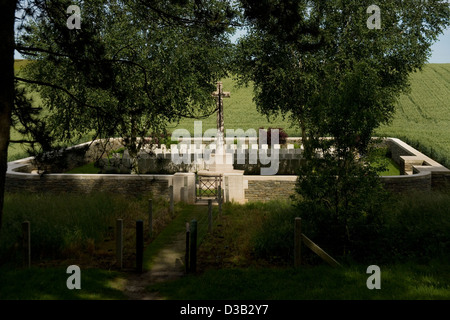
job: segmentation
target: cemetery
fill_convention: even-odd
[[[193,138],[187,130],[179,129],[171,135],[171,145],[161,144],[144,143],[135,157],[130,156],[122,138],[101,139],[42,155],[39,159],[27,158],[9,163],[6,182],[6,192],[74,192],[81,193],[102,192],[135,195],[150,193],[154,197],[170,198],[169,187],[173,193],[173,201],[194,204],[202,200],[223,198],[224,202],[233,202],[241,204],[254,201],[288,200],[295,192],[297,177],[297,170],[303,163],[303,152],[302,139],[298,137],[284,138],[280,142],[280,130],[259,130],[258,135],[255,130],[224,130],[223,98],[230,98],[230,92],[224,92],[222,82],[218,82],[216,91],[212,94],[217,102],[217,129],[202,130],[201,121],[195,121]],[[400,169],[400,176],[379,176],[386,190],[396,192],[425,191],[437,190],[447,185],[450,180],[450,170],[418,151],[399,139],[393,138],[385,138],[378,142],[380,148],[387,148],[392,160]],[[70,170],[87,165],[98,169],[98,173],[86,173],[71,174]],[[318,150],[316,155],[319,159],[322,155]]]
[[[287,145],[270,148],[264,144],[260,149],[258,144],[245,144],[240,155],[235,145],[226,145],[221,164],[203,159],[204,149],[179,148],[182,144],[154,148],[152,153],[143,151],[138,160],[138,171],[132,174],[131,161],[126,150],[122,153],[113,153],[108,157],[99,159],[100,168],[110,173],[98,174],[70,174],[54,165],[36,167],[32,158],[22,159],[9,163],[6,186],[8,192],[76,192],[87,193],[95,191],[128,194],[152,193],[156,197],[168,197],[168,188],[174,186],[174,200],[196,204],[199,176],[220,179],[225,201],[230,202],[245,203],[249,201],[267,201],[279,199],[287,199],[293,194],[297,177],[294,170],[301,162],[302,149],[293,147],[299,142],[299,138],[288,138]],[[448,183],[450,176],[450,170],[398,139],[388,138],[383,141],[389,149],[393,160],[400,167],[401,175],[380,177],[387,189],[395,192],[410,191],[428,191],[438,189]],[[110,139],[106,145],[104,141],[83,144],[67,149],[64,153],[65,171],[90,163],[106,150],[118,150],[121,146],[121,139]],[[275,175],[254,174],[264,168],[258,160],[257,154],[266,155],[266,151],[278,154],[280,172]],[[191,164],[174,164],[174,154],[179,158],[187,158],[192,160]],[[209,155],[215,157],[215,148]]]
[[[449,113],[449,65],[429,61],[439,38],[450,24],[450,8],[445,0],[402,4],[389,0],[380,4],[334,1],[225,0],[147,1],[81,1],[68,7],[66,1],[13,1],[2,1],[2,56],[0,115],[0,300],[33,299],[226,300],[449,299],[450,206]],[[170,313],[203,315],[260,313],[244,304],[205,307],[191,302],[164,311],[170,318]],[[264,311],[282,318],[269,301]]]

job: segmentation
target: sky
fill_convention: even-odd
[[[431,57],[429,61],[429,63],[450,63],[450,28],[448,28],[439,38],[438,42],[435,43],[432,47],[433,52]]]

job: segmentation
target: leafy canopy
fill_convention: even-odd
[[[186,0],[156,1],[102,0],[78,2],[81,15],[81,29],[69,29],[66,24],[69,15],[65,11],[72,1],[48,1],[35,14],[35,18],[25,22],[21,29],[18,46],[25,56],[34,62],[28,65],[19,81],[30,84],[42,98],[45,116],[35,123],[46,130],[28,130],[29,133],[41,132],[39,142],[51,138],[70,144],[91,133],[96,138],[122,137],[132,153],[140,149],[144,137],[163,132],[167,124],[185,117],[198,117],[207,116],[214,112],[216,107],[211,94],[215,88],[215,82],[227,74],[229,38],[238,13],[225,1],[192,1]]]
[[[371,224],[375,227],[380,221],[377,216],[384,193],[377,173],[383,169],[370,165],[374,147],[372,137],[375,128],[391,120],[398,97],[409,88],[409,75],[422,67],[430,55],[430,47],[450,22],[449,3],[437,0],[421,1],[380,0],[376,2],[381,12],[381,29],[370,29],[367,22],[373,13],[366,10],[375,3],[368,1],[319,0],[315,1],[299,0],[241,0],[249,32],[238,44],[235,51],[235,72],[241,84],[254,83],[254,99],[260,112],[269,117],[280,114],[291,117],[293,124],[301,127],[305,162],[299,170],[298,191],[301,199],[300,206],[306,206],[307,218],[318,231],[326,223],[337,226],[334,240],[346,248],[360,224]]]

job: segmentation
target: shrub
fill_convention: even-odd
[[[264,259],[272,263],[279,264],[284,264],[293,259],[293,222],[297,214],[293,207],[279,206],[271,210],[263,224],[261,230],[254,236],[252,241],[253,245],[253,252],[256,258],[260,259]]]
[[[393,195],[386,200],[374,220],[367,215],[345,227],[337,220],[332,211],[323,207],[312,207],[306,202],[300,203],[293,207],[279,206],[271,210],[258,233],[253,238],[254,252],[257,258],[262,258],[273,263],[292,265],[293,261],[294,239],[294,219],[298,216],[302,217],[302,232],[337,260],[342,261],[351,260],[359,263],[380,264],[402,262],[427,263],[434,259],[441,259],[445,260],[450,258],[450,193],[416,193],[400,195]],[[307,255],[308,263],[315,263],[320,260],[304,249],[301,253]]]
[[[270,126],[267,130],[263,128],[260,128],[260,137],[261,135],[261,131],[263,131],[266,133],[267,137],[267,143],[270,147],[272,139],[271,138],[272,130],[279,130],[279,144],[286,144],[288,136],[286,132],[285,132],[283,128],[270,128]]]

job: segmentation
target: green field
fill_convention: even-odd
[[[400,138],[436,160],[447,166],[450,166],[450,64],[428,64],[422,72],[411,75],[411,93],[401,96],[393,121],[390,125],[381,127],[377,132],[379,136],[387,136]]]
[[[411,75],[411,92],[401,96],[394,119],[390,125],[379,128],[376,133],[379,136],[398,137],[445,165],[450,166],[450,64],[427,64],[422,71]],[[299,130],[288,121],[280,116],[269,122],[267,118],[259,113],[253,100],[253,91],[251,87],[238,88],[232,78],[223,80],[224,91],[229,91],[232,97],[224,100],[224,113],[225,129],[241,129],[245,130],[272,127],[283,128],[291,137],[300,135]],[[194,119],[184,119],[179,124],[175,123],[168,128],[169,133],[178,128],[188,129],[193,134],[194,124]],[[8,160],[16,159],[26,155],[23,146],[12,145],[9,150]],[[216,127],[216,116],[214,115],[202,121],[202,130]],[[12,131],[13,138],[17,138],[17,133]]]
[[[223,85],[224,91],[230,92],[231,97],[224,99],[224,123],[225,129],[242,129],[245,131],[249,129],[255,129],[257,132],[260,127],[269,128],[267,127],[283,128],[289,136],[300,136],[300,130],[292,125],[280,115],[274,119],[267,120],[267,117],[259,113],[253,100],[253,87],[243,87],[239,88],[233,78],[223,79]],[[169,128],[169,131],[179,128],[186,129],[193,133],[195,120],[191,119],[185,119]],[[202,121],[202,127],[203,131],[212,128],[216,128],[216,114]]]

